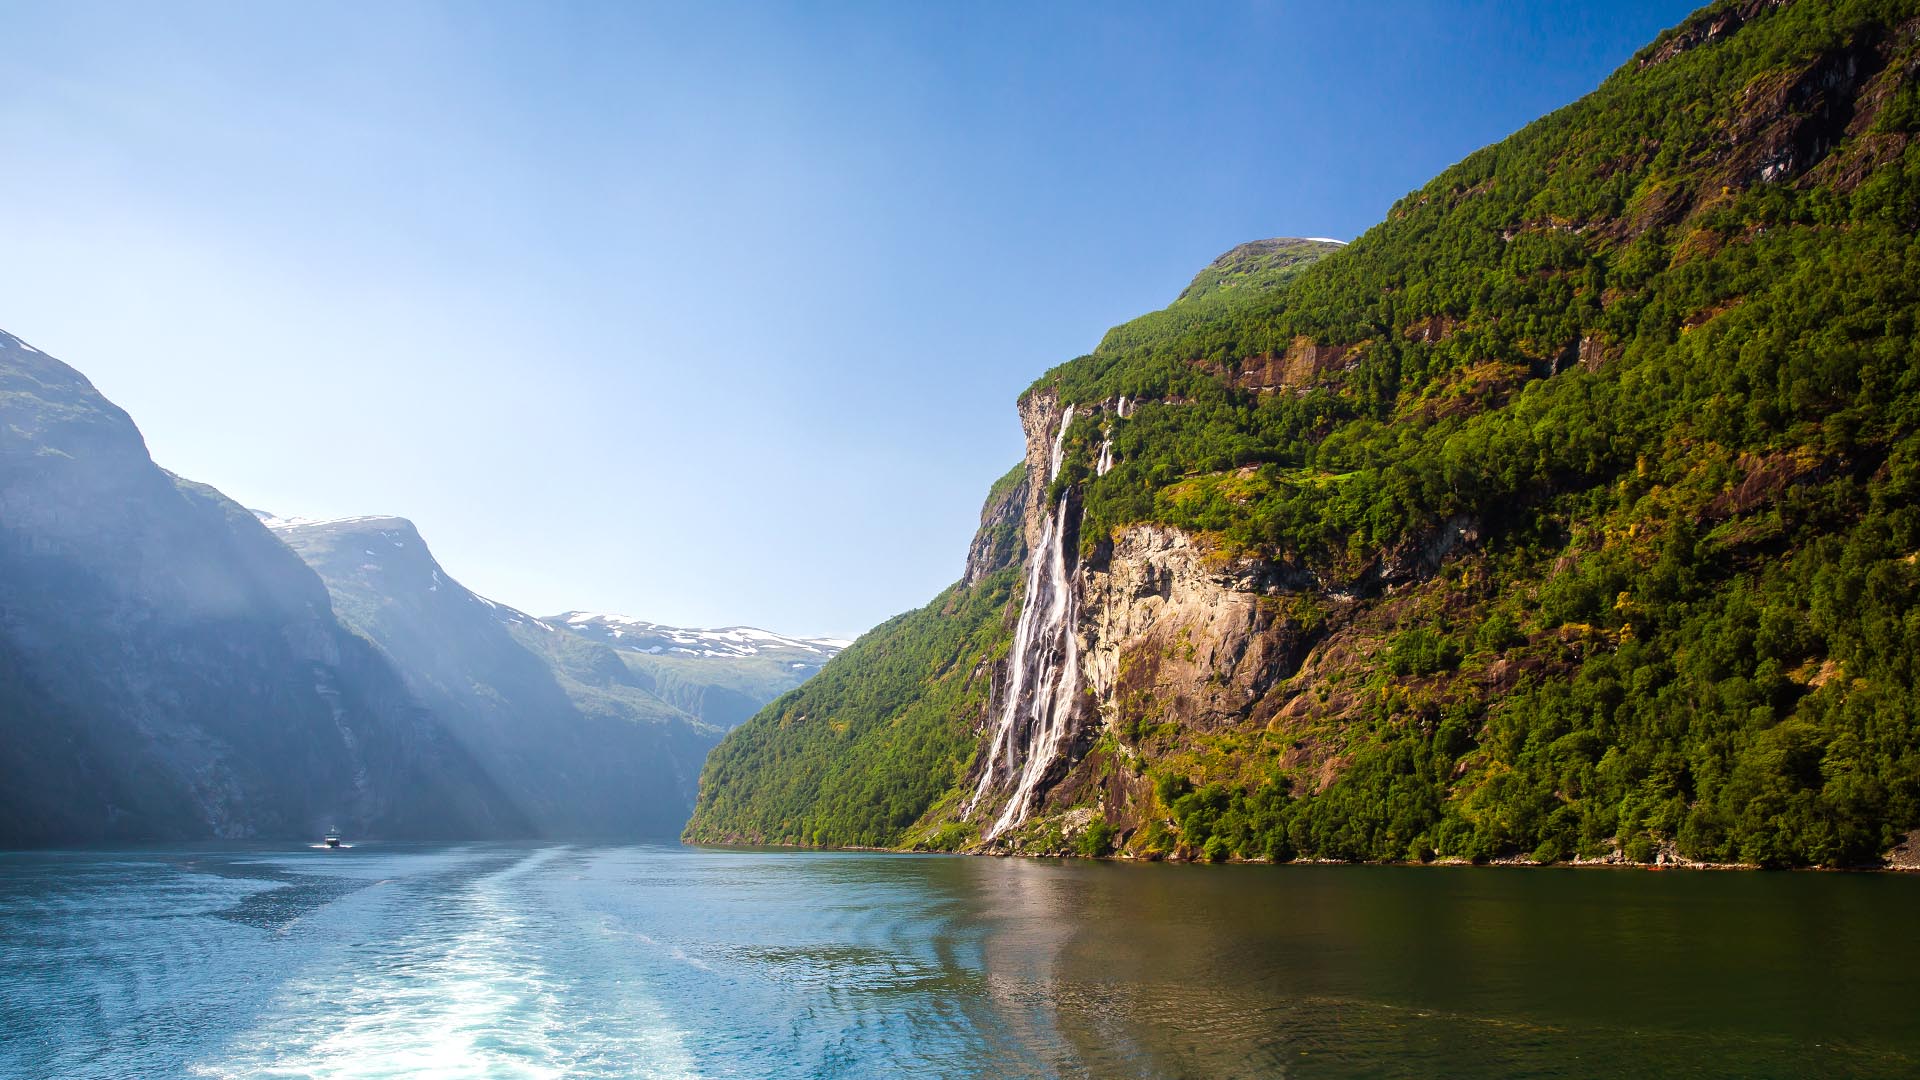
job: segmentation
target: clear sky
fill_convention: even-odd
[[[754,4],[524,3],[0,4],[0,326],[78,367],[140,423],[157,462],[283,516],[408,515],[452,573],[478,592],[540,614],[581,607],[691,625],[749,623],[791,632],[851,634],[928,599],[958,576],[986,486],[1020,456],[1014,397],[1046,368],[1090,349],[1109,325],[1165,304],[1211,257],[1241,241],[1283,234],[1352,238],[1434,172],[1586,92],[1691,3]]]

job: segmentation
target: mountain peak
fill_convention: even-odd
[[[1247,287],[1269,287],[1281,283],[1309,265],[1345,246],[1345,242],[1329,238],[1278,237],[1251,241],[1238,245],[1219,256],[1193,278],[1175,302],[1193,300],[1216,292]]]
[[[255,508],[251,512],[271,530],[278,532],[303,529],[351,531],[378,530],[403,530],[418,536],[417,528],[409,519],[395,515],[363,515],[327,519],[296,516],[281,517],[268,511]]]

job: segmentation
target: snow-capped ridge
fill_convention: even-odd
[[[0,339],[11,343],[23,351],[45,356],[47,354],[10,332],[0,330]]]
[[[851,644],[849,640],[827,637],[806,637],[785,635],[752,626],[732,626],[716,628],[685,628],[669,626],[621,614],[575,610],[548,617],[547,621],[561,624],[575,632],[623,647],[656,654],[673,654],[720,658],[757,656],[768,653],[802,653],[823,662]]]
[[[772,656],[800,668],[817,668],[853,642],[841,638],[786,635],[755,627],[738,625],[715,628],[679,628],[616,613],[572,610],[544,619],[486,597],[445,576],[421,543],[415,550],[426,555],[424,567],[417,557],[398,564],[377,561],[361,564],[360,569],[369,573],[399,566],[409,566],[426,592],[444,595],[443,586],[488,608],[501,622],[533,626],[549,632],[567,631],[624,650],[659,655],[726,659]],[[410,520],[392,515],[364,515],[335,518],[284,517],[255,508],[251,511],[264,525],[298,547],[291,534],[304,533],[302,541],[323,536],[335,541],[351,538],[354,548],[373,561],[382,545],[404,550],[419,534]]]
[[[402,521],[407,520],[394,515],[373,514],[331,518],[311,518],[299,516],[282,517],[267,511],[255,508],[250,511],[268,528],[275,531],[322,526],[348,525],[382,521]]]

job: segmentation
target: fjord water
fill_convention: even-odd
[[[1919,878],[1861,875],[1281,866],[1152,866],[855,854],[707,851],[670,846],[422,847],[364,845],[349,851],[198,849],[0,855],[0,1076],[26,1078],[892,1076],[1910,1076],[1920,1072]]]

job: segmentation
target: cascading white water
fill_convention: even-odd
[[[989,840],[1026,819],[1042,775],[1063,749],[1079,684],[1078,641],[1074,629],[1077,607],[1068,573],[1066,546],[1070,501],[1063,496],[1054,515],[1045,522],[1038,545],[1031,555],[1023,603],[1007,665],[1003,702],[986,763],[963,815],[970,819],[983,798],[1004,777],[1014,781],[1003,811],[984,835]],[[1063,413],[1050,462],[1050,480],[1057,477],[1061,467],[1065,433],[1074,411],[1070,405]]]
[[[1103,441],[1096,465],[1095,476],[1104,476],[1114,467],[1114,461],[1112,451],[1112,434],[1114,422],[1111,418],[1103,423],[1102,431]],[[1114,416],[1124,420],[1128,415],[1128,398],[1123,395],[1118,398],[1114,411]]]
[[[1074,406],[1069,404],[1064,410],[1052,449],[1050,459],[1049,482],[1057,478],[1063,463],[1064,441],[1073,416]]]

